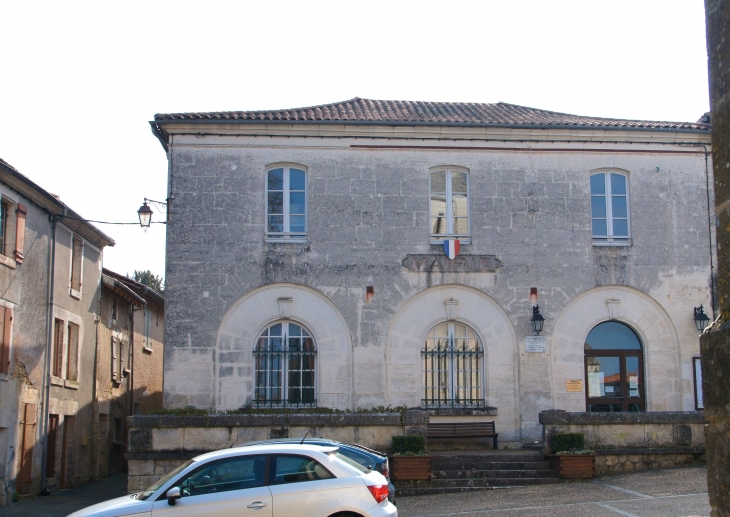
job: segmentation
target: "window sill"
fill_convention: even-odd
[[[16,261],[6,256],[2,255],[0,255],[0,264],[1,264],[12,269],[16,269],[17,265]]]
[[[65,380],[64,381],[64,387],[70,389],[74,390],[78,390],[79,388],[79,384],[77,381]]]
[[[632,247],[632,241],[630,240],[625,242],[616,242],[594,241],[592,242],[592,246],[597,247]]]
[[[154,350],[152,348],[144,346],[143,348],[143,352],[150,354],[152,354]]]
[[[283,239],[269,238],[265,238],[265,243],[270,244],[308,244],[308,239],[304,238],[305,239]]]
[[[459,240],[460,244],[460,246],[463,245],[469,245],[472,243],[471,242],[470,238],[458,238],[460,239],[444,238],[436,239],[433,237],[431,237],[430,244],[433,245],[443,245],[444,240]]]
[[[82,295],[81,291],[78,291],[71,288],[70,291],[70,296],[81,301]]]
[[[10,380],[10,376],[11,376],[9,372],[0,372],[0,381],[4,381],[6,382]]]
[[[51,375],[51,385],[63,387],[64,385],[64,379],[56,376]]]

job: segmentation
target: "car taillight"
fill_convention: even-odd
[[[380,503],[387,499],[389,494],[389,489],[387,485],[368,485],[367,487],[375,499],[377,503]]]

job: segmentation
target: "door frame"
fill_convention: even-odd
[[[646,377],[644,366],[644,356],[643,349],[614,349],[584,350],[584,377],[586,385],[585,393],[586,407],[588,413],[590,404],[621,404],[622,408],[622,412],[627,412],[629,404],[637,404],[642,412],[646,411],[645,381]],[[611,398],[607,397],[589,397],[588,380],[588,357],[619,357],[620,373],[620,378],[622,393],[626,393],[626,396],[616,397]],[[628,377],[626,369],[626,358],[630,356],[639,358],[640,381],[639,392],[639,397],[629,397]]]

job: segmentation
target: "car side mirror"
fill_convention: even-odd
[[[182,498],[181,487],[174,487],[169,489],[166,493],[166,497],[170,506],[174,506],[176,504],[176,500]]]

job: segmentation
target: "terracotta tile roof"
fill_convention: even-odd
[[[492,104],[375,100],[356,98],[347,101],[310,107],[278,110],[155,114],[155,123],[182,121],[188,122],[257,123],[278,122],[295,123],[379,124],[455,125],[498,126],[545,126],[590,128],[692,130],[710,132],[710,125],[705,123],[645,121],[588,117],[567,114],[520,106],[501,102]]]

